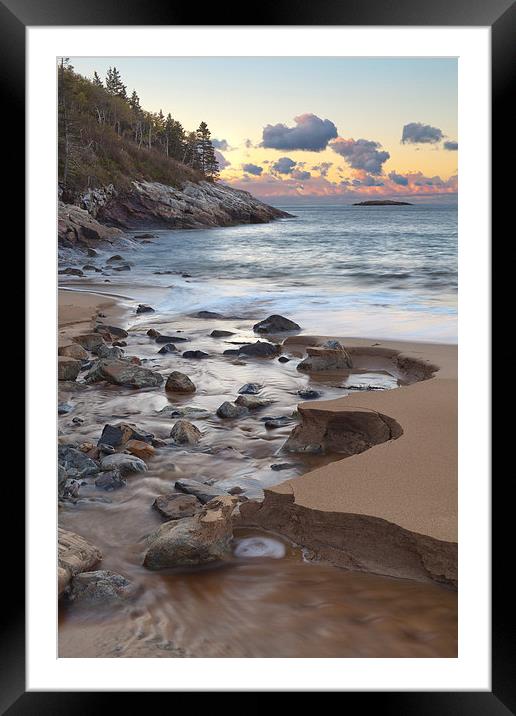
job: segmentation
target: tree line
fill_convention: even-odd
[[[81,151],[93,150],[99,142],[112,140],[113,135],[123,142],[131,142],[136,148],[157,152],[198,172],[205,180],[214,181],[219,177],[219,168],[211,138],[211,134],[206,122],[202,121],[196,131],[186,131],[180,122],[169,113],[165,115],[161,109],[156,113],[146,111],[141,107],[140,98],[134,89],[130,96],[120,74],[116,67],[110,67],[104,80],[95,72],[92,80],[76,73],[68,58],[61,58],[58,67],[58,114],[59,180],[65,188],[69,179],[81,157]]]

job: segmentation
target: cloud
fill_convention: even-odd
[[[297,169],[292,172],[291,176],[295,179],[301,181],[305,181],[310,179],[312,174],[308,171],[298,170]]]
[[[443,143],[443,147],[445,150],[452,151],[457,151],[458,149],[458,143],[457,141],[453,141],[449,140],[451,141],[446,141]]]
[[[382,173],[382,164],[390,158],[389,152],[380,150],[381,144],[374,141],[363,139],[356,140],[352,139],[344,139],[339,137],[329,145],[331,148],[348,162],[352,168],[365,171],[369,174],[378,175]]]
[[[254,146],[252,142],[248,137],[244,142],[244,146],[248,149],[253,147]]]
[[[231,165],[231,163],[225,159],[225,158],[221,153],[221,152],[216,149],[214,151],[215,157],[218,163],[220,171]]]
[[[246,164],[243,164],[242,167],[243,171],[247,173],[255,176],[259,176],[261,175],[263,171],[263,167],[257,165],[255,164],[250,163]]]
[[[218,149],[222,151],[229,151],[230,147],[226,139],[219,140],[217,139],[212,139],[212,144],[215,149]]]
[[[433,144],[442,140],[444,136],[441,129],[417,122],[407,124],[403,127],[401,143],[424,144],[428,143]]]
[[[330,140],[337,137],[337,129],[334,123],[327,119],[322,119],[311,113],[306,113],[293,118],[297,126],[289,127],[284,124],[266,125],[263,130],[262,147],[284,150],[302,150],[319,152],[326,148]]]
[[[396,173],[397,172],[393,171],[389,173],[388,177],[396,184],[403,186],[407,186],[409,182],[407,177]]]
[[[333,162],[322,162],[318,165],[312,166],[312,170],[320,172],[321,176],[325,177],[333,164]]]
[[[376,178],[370,175],[365,175],[363,179],[363,184],[366,186],[384,186],[384,182],[379,180]]]
[[[296,162],[288,157],[282,157],[275,162],[272,166],[272,170],[280,174],[288,175],[292,173],[296,165]]]

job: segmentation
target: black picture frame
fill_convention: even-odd
[[[250,25],[440,26],[489,26],[492,34],[492,175],[497,184],[492,196],[492,216],[501,224],[511,205],[511,183],[500,180],[508,158],[507,144],[513,120],[508,108],[509,89],[515,63],[515,42],[516,10],[512,0],[433,0],[432,4],[417,0],[340,0],[298,1],[276,0],[273,6],[261,6]],[[492,662],[492,691],[446,692],[346,692],[341,695],[344,709],[360,698],[360,706],[399,716],[422,716],[438,714],[500,716],[516,712],[516,666],[514,654],[514,601],[512,589],[508,588],[507,547],[513,540],[512,521],[513,503],[506,497],[506,486],[493,484],[493,521]],[[91,0],[0,0],[0,85],[4,109],[9,108],[8,116],[23,117],[25,109],[25,30],[29,26],[104,25],[198,25],[201,16],[203,26],[236,24],[224,21],[224,8],[214,4],[201,10],[198,4],[170,4],[163,0]],[[16,550],[3,550],[8,563],[4,568],[9,577],[4,593],[9,594],[11,606],[2,612],[2,625],[0,676],[0,712],[15,716],[23,714],[92,714],[106,706],[119,709],[121,693],[25,692],[25,603],[22,528],[16,524]],[[5,141],[2,151],[4,167],[9,167],[8,201],[18,218],[17,230],[20,235],[25,211],[23,192],[25,166],[20,137],[16,142]],[[138,707],[140,694],[130,693],[132,707]],[[492,298],[496,305],[499,290],[495,287]],[[504,269],[494,264],[498,278]],[[172,709],[180,703],[178,694],[174,699]],[[21,506],[19,484],[16,497]],[[13,540],[10,531],[3,540]],[[493,455],[498,446],[494,436]]]

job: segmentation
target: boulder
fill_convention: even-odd
[[[98,548],[80,536],[58,527],[58,595],[62,596],[73,577],[82,572],[90,570],[98,564],[102,558],[102,553]]]
[[[58,380],[63,381],[75,381],[81,369],[81,362],[73,358],[64,356],[58,356]]]
[[[84,453],[72,446],[68,445],[58,445],[58,464],[68,473],[74,470],[79,477],[86,477],[94,475],[98,473],[100,468],[98,464]]]
[[[224,419],[235,419],[244,416],[248,414],[248,408],[238,405],[226,401],[218,407],[216,412],[218,416]]]
[[[203,319],[223,319],[224,317],[222,314],[215,312],[203,310],[196,313],[195,317]]]
[[[124,257],[120,255],[114,255],[107,259],[107,263],[112,264],[112,263],[116,263],[121,261],[125,261]]]
[[[133,363],[130,359],[122,360],[100,359],[85,377],[85,381],[89,383],[94,382],[98,382],[103,380],[118,385],[136,388],[154,387],[160,385],[163,381],[163,376],[156,372]]]
[[[155,338],[155,342],[159,344],[167,343],[172,342],[172,343],[179,342],[189,342],[190,339],[180,336],[169,336],[160,334]]]
[[[254,331],[260,333],[272,333],[294,331],[300,330],[300,326],[295,322],[280,315],[274,314],[252,326]]]
[[[130,335],[126,330],[116,326],[107,325],[103,324],[96,325],[95,332],[102,334],[106,334],[120,338],[126,338]]]
[[[76,343],[69,343],[71,344],[62,345],[58,347],[58,355],[76,359],[77,360],[84,360],[88,359],[89,355],[87,351],[80,345]]]
[[[143,460],[133,455],[122,453],[118,453],[114,454],[108,455],[101,459],[101,469],[104,471],[118,470],[123,477],[128,474],[147,471],[147,465]]]
[[[167,343],[163,346],[162,346],[158,352],[160,354],[166,354],[170,353],[177,352],[177,349],[175,345],[171,343]]]
[[[302,389],[298,391],[297,392],[298,396],[304,400],[314,400],[320,397],[322,392],[310,389]]]
[[[282,356],[279,357],[278,360],[280,363],[285,363],[290,362],[290,358],[287,357],[282,355]]]
[[[129,271],[131,270],[131,268],[129,264],[121,264],[121,265],[114,267],[113,270],[118,272]]]
[[[175,520],[182,519],[186,517],[191,517],[201,510],[203,504],[193,494],[187,494],[175,493],[171,492],[166,494],[160,495],[156,498],[153,504],[153,508],[157,510],[160,514],[168,520]]]
[[[292,422],[292,418],[285,416],[279,416],[277,417],[269,417],[264,419],[265,427],[267,429],[274,429],[282,427],[288,425]]]
[[[226,490],[216,486],[185,478],[176,481],[174,487],[181,492],[195,496],[198,500],[204,504],[216,497],[219,497],[227,494]]]
[[[111,446],[115,449],[125,445],[129,440],[142,441],[146,443],[150,443],[154,436],[150,433],[143,432],[134,425],[122,422],[117,424],[106,424],[98,441],[97,446]]]
[[[269,405],[273,403],[274,401],[270,399],[260,398],[252,395],[240,394],[235,401],[236,405],[242,406],[250,410],[256,410]]]
[[[145,313],[154,312],[154,310],[151,306],[144,304],[139,304],[136,309],[136,313],[139,314]]]
[[[147,331],[146,335],[152,338],[157,338],[160,336],[160,332],[155,329],[151,328]]]
[[[136,592],[135,586],[127,579],[123,576],[109,570],[98,570],[90,572],[81,572],[72,579],[69,597],[71,601],[91,602],[98,603],[115,602],[128,599],[134,596]]]
[[[201,565],[231,557],[232,524],[231,516],[238,501],[235,497],[227,495],[212,500],[195,516],[177,521],[171,521],[164,524],[148,538],[149,546],[144,558],[144,567],[155,570],[178,566]]]
[[[190,350],[182,353],[182,357],[184,358],[191,359],[200,359],[209,358],[209,354],[203,351],[199,350]]]
[[[165,386],[165,390],[170,392],[185,393],[196,392],[196,387],[187,375],[178,371],[173,371],[168,377]]]
[[[202,435],[198,428],[188,421],[184,419],[179,419],[174,425],[171,431],[170,436],[176,444],[187,444],[192,445],[197,444],[200,440]]]
[[[211,412],[205,409],[192,406],[176,407],[171,405],[167,405],[158,412],[172,418],[183,418],[191,420],[200,420],[209,418],[211,416]]]
[[[83,276],[84,274],[82,270],[75,268],[67,267],[67,268],[59,270],[58,273],[62,275],[64,275]]]
[[[109,346],[105,344],[100,344],[99,346],[95,346],[91,351],[100,358],[109,359],[120,359],[124,357],[124,352],[121,348],[114,346]]]
[[[109,491],[122,488],[126,486],[126,480],[123,479],[118,469],[115,469],[103,472],[95,479],[95,485],[97,488]]]
[[[260,357],[270,357],[277,356],[280,351],[279,347],[273,344],[263,341],[257,341],[257,342],[245,345],[238,349],[238,355],[244,355]]]
[[[238,391],[239,394],[248,394],[255,395],[259,393],[262,389],[263,385],[256,383],[247,383],[241,387]]]
[[[142,459],[151,458],[155,453],[155,448],[150,444],[146,442],[139,440],[131,439],[126,443],[124,447],[131,454]]]
[[[90,351],[95,347],[97,347],[104,343],[103,337],[98,333],[90,333],[88,334],[84,334],[78,335],[73,337],[72,340],[77,343],[84,348]]]
[[[210,334],[211,337],[219,338],[222,337],[227,337],[233,335],[234,335],[234,333],[230,331],[224,330],[220,330],[214,329]]]
[[[301,371],[319,372],[324,371],[331,371],[352,368],[352,362],[351,357],[342,346],[338,348],[316,347],[306,348],[307,357],[297,365],[297,369]]]

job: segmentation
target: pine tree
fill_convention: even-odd
[[[103,83],[97,72],[95,70],[93,78],[93,85],[97,87],[104,87]]]
[[[198,138],[196,132],[189,132],[186,137],[183,158],[183,163],[195,169],[201,169],[199,150],[198,147]]]
[[[219,166],[215,155],[215,151],[211,139],[211,134],[206,123],[202,121],[196,133],[197,137],[197,148],[199,156],[199,166],[201,171],[208,180],[213,181],[219,177]]]
[[[123,99],[127,100],[127,88],[123,83],[119,72],[116,67],[110,67],[107,74],[105,83],[106,89],[111,95],[117,96]]]
[[[181,123],[173,119],[169,112],[165,121],[165,128],[164,132],[165,140],[165,151],[168,156],[180,160],[182,159],[185,147],[185,133]]]

